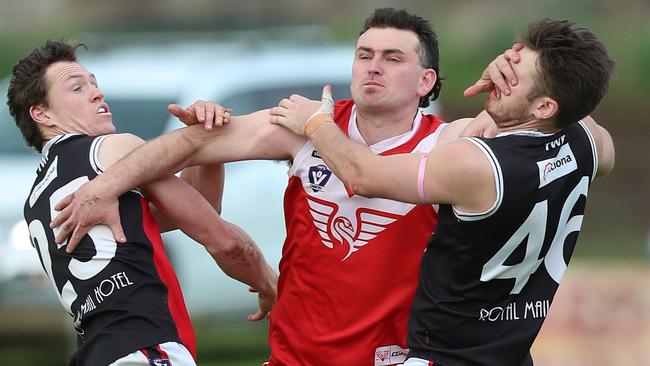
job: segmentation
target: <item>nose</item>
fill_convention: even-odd
[[[92,101],[99,101],[103,100],[105,95],[103,91],[98,87],[95,86],[92,95]]]
[[[381,62],[381,57],[374,57],[370,60],[369,64],[368,71],[369,74],[378,75],[382,73]]]

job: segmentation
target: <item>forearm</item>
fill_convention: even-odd
[[[347,138],[336,124],[332,122],[324,122],[310,137],[320,155],[337,177],[343,181],[345,185],[355,193],[366,196],[372,196],[375,188],[373,182],[379,185],[379,182],[373,178],[373,170],[369,169],[371,160],[376,157],[368,148],[357,143]]]
[[[272,293],[275,289],[275,273],[266,262],[261,252],[252,239],[238,227],[221,219],[211,205],[195,190],[186,183],[176,177],[169,177],[163,180],[155,182],[147,186],[150,199],[162,213],[187,235],[204,246],[224,272],[231,277],[253,287],[262,293]]]
[[[367,197],[378,197],[391,199],[404,202],[421,203],[423,199],[418,190],[418,181],[421,169],[422,159],[422,154],[397,154],[385,156],[376,155],[366,146],[356,143],[346,137],[335,124],[326,122],[315,130],[310,137],[320,155],[338,178],[354,193]]]
[[[248,285],[263,294],[274,294],[276,290],[277,275],[274,270],[266,261],[262,253],[251,237],[242,229],[236,225],[223,220],[224,230],[221,236],[225,238],[223,243],[209,243],[204,246],[225,274],[233,278]]]
[[[211,164],[189,167],[185,168],[181,173],[181,178],[192,186],[207,200],[218,213],[221,213],[221,209],[224,181],[224,174],[225,170],[223,164]]]
[[[204,131],[201,126],[196,125],[177,130],[157,138],[139,147],[111,166],[102,174],[96,178],[111,196],[117,197],[131,189],[141,186],[158,178],[171,175],[188,165],[190,157],[201,148],[209,137],[209,133]]]

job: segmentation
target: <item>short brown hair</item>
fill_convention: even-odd
[[[9,111],[22,133],[27,145],[32,147],[41,152],[44,140],[42,135],[35,121],[31,118],[30,111],[31,106],[43,105],[47,106],[48,102],[45,75],[48,66],[59,61],[76,62],[76,50],[80,47],[86,47],[82,44],[72,45],[60,40],[48,40],[41,46],[33,50],[26,56],[20,60],[13,67],[7,96],[8,100]]]
[[[579,121],[593,111],[607,91],[616,63],[610,58],[604,45],[591,31],[585,28],[577,28],[567,20],[557,20],[544,19],[528,26],[527,30],[520,36],[519,41],[532,50],[538,52],[537,64],[539,76],[536,94],[549,96],[558,102],[558,112],[556,116],[556,123],[559,128]]]

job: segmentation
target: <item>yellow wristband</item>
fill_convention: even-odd
[[[305,126],[304,133],[307,138],[310,138],[313,133],[325,122],[334,122],[332,116],[328,114],[318,114],[310,119]]]

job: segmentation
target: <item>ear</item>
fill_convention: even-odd
[[[557,115],[559,107],[557,102],[552,98],[545,96],[536,98],[532,105],[534,109],[533,113],[536,119],[545,120],[553,118]]]
[[[434,69],[424,69],[418,87],[417,91],[417,95],[421,97],[426,95],[431,91],[437,80],[437,75]]]
[[[36,123],[41,124],[47,126],[52,126],[53,124],[47,112],[47,107],[40,105],[35,106],[31,106],[29,110],[30,116]]]

